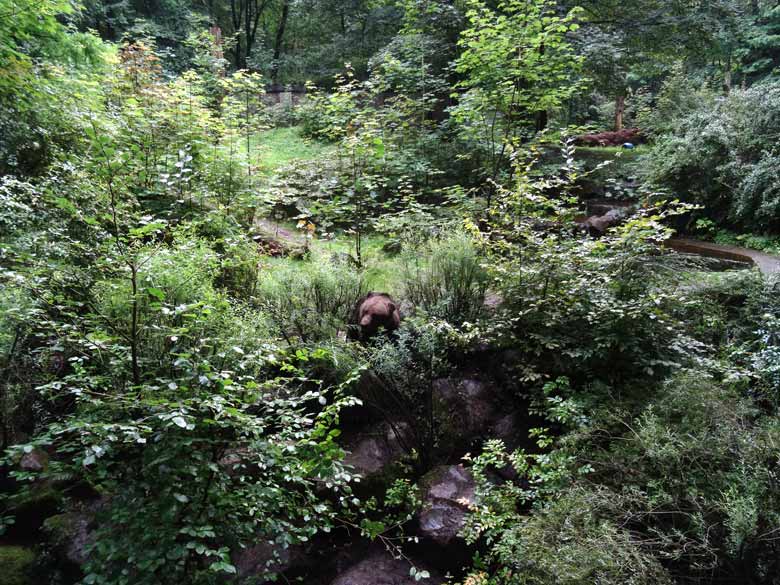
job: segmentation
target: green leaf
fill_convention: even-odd
[[[231,574],[236,574],[237,572],[236,568],[231,564],[223,561],[219,561],[211,564],[209,569],[214,572],[223,572]]]
[[[146,289],[147,293],[160,301],[164,301],[166,296],[164,291],[160,289],[154,287],[150,287]]]

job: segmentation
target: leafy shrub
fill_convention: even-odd
[[[43,316],[35,301],[23,287],[3,286],[0,290],[0,369],[3,373],[3,381],[0,385],[0,448],[5,448],[18,440],[17,432],[23,429],[29,431],[33,425],[31,409],[35,393],[29,383],[39,366],[39,361],[47,348],[35,339],[37,331],[35,325]]]
[[[139,250],[133,262],[137,269],[135,283],[130,277],[99,281],[94,285],[94,325],[112,336],[123,338],[137,336],[136,344],[143,348],[145,358],[151,360],[165,354],[171,343],[167,336],[174,336],[176,345],[181,348],[209,335],[206,331],[188,329],[186,313],[199,312],[208,306],[213,310],[225,302],[212,287],[218,268],[218,257],[205,243],[195,240],[173,248],[150,246]],[[202,326],[208,321],[199,321]]]
[[[754,337],[756,328],[761,320],[755,313],[757,300],[764,288],[764,283],[760,272],[752,270],[729,270],[721,272],[709,272],[702,269],[691,271],[682,287],[688,300],[685,305],[673,308],[674,312],[685,325],[686,329],[693,338],[711,347],[725,347]]]
[[[514,501],[510,498],[504,501],[505,510],[493,510],[499,520],[500,529],[488,529],[492,536],[499,539],[488,558],[494,565],[482,565],[462,583],[472,585],[576,585],[593,582],[608,585],[667,585],[673,582],[660,561],[644,548],[641,537],[615,520],[616,512],[632,496],[613,493],[607,490],[574,488],[561,493],[558,498],[540,507],[526,517],[513,516],[509,510]],[[482,520],[493,520],[494,516],[479,515]]]
[[[175,239],[181,244],[191,240],[203,239],[209,242],[210,247],[217,253],[219,261],[219,271],[215,279],[215,286],[223,289],[236,298],[247,299],[253,295],[258,281],[260,256],[256,244],[244,234],[240,225],[234,217],[222,212],[214,211],[176,231]]]
[[[300,122],[300,116],[296,106],[291,100],[286,100],[267,106],[267,111],[270,126],[276,128],[295,126]]]
[[[359,100],[366,97],[363,89],[358,81],[354,77],[354,73],[351,69],[347,69],[344,75],[336,76],[336,91],[329,93],[323,92],[311,85],[307,86],[307,97],[300,105],[299,114],[302,125],[303,135],[327,141],[336,141],[345,136],[352,127],[353,120],[358,116],[360,107]]]
[[[648,208],[621,227],[613,237],[597,242],[560,237],[555,233],[539,238],[532,227],[522,235],[522,226],[509,234],[511,238],[528,237],[525,247],[513,242],[514,251],[507,254],[497,240],[494,244],[501,251],[494,268],[498,290],[504,300],[485,333],[525,355],[523,379],[527,381],[564,375],[580,382],[597,379],[617,387],[633,376],[656,378],[684,362],[688,345],[672,308],[679,308],[681,300],[666,287],[680,274],[674,268],[664,269],[664,258],[660,256],[655,242],[668,236],[659,223],[666,212]]]
[[[372,348],[368,361],[371,373],[372,384],[368,386],[363,397],[372,406],[381,411],[391,425],[398,425],[400,420],[404,426],[398,434],[407,452],[416,454],[418,469],[429,470],[442,437],[442,427],[449,413],[441,411],[433,397],[433,381],[444,376],[451,366],[448,360],[449,336],[452,332],[448,323],[435,321],[428,323],[407,323],[398,331],[396,339],[381,343]]]
[[[718,566],[726,573],[746,580],[772,569],[777,546],[765,537],[766,529],[777,521],[779,503],[771,487],[773,474],[765,456],[777,430],[775,420],[759,417],[754,405],[726,383],[719,383],[700,371],[690,371],[670,380],[656,398],[630,425],[635,431],[626,441],[616,441],[594,458],[595,475],[590,479],[610,484],[616,490],[625,484],[636,485],[646,499],[645,510],[651,507],[664,515],[648,514],[643,520],[639,512],[633,512],[643,530],[659,539],[652,545],[659,554],[671,560],[670,570],[682,575],[708,571]]]
[[[642,92],[637,97],[637,124],[647,136],[662,137],[669,134],[674,134],[677,129],[677,125],[680,120],[703,108],[712,108],[720,92],[706,84],[698,83],[691,76],[686,73],[680,64],[676,64],[664,81],[660,90],[654,96],[652,91],[648,89],[648,93]]]
[[[6,585],[24,585],[30,583],[32,578],[32,571],[35,561],[35,554],[33,550],[28,548],[17,546],[2,545],[0,548],[0,562],[4,568],[4,574],[3,578]]]
[[[720,244],[735,245],[766,252],[770,254],[780,254],[780,239],[776,236],[771,236],[747,233],[748,234],[741,234],[724,229],[717,229],[714,234],[713,241]]]
[[[139,387],[137,396],[114,395],[109,388],[82,389],[83,403],[78,415],[51,426],[35,439],[35,444],[55,454],[49,470],[41,474],[19,474],[17,478],[68,477],[88,483],[107,496],[98,509],[95,536],[88,549],[85,583],[127,584],[219,583],[237,571],[232,559],[245,547],[269,542],[279,549],[307,541],[321,530],[331,530],[336,512],[345,508],[352,478],[338,463],[343,456],[330,431],[341,407],[352,402],[341,398],[338,389],[306,390],[305,372],[271,354],[254,353],[246,359],[283,367],[292,378],[258,381],[242,374],[235,379],[209,360],[181,355],[170,369],[177,376],[159,378],[156,385]],[[332,502],[322,497],[323,489],[339,495]],[[18,445],[10,456],[19,457],[24,448]]]
[[[405,251],[403,259],[404,272],[403,277],[404,297],[431,315],[446,320],[455,325],[477,320],[483,312],[488,280],[487,272],[483,267],[479,252],[471,238],[462,232],[430,240],[419,248],[410,248]]]
[[[778,172],[778,158],[774,137],[780,128],[780,84],[765,83],[746,89],[737,89],[721,99],[703,101],[699,107],[675,120],[673,132],[660,138],[648,157],[647,178],[654,184],[670,188],[680,197],[688,201],[706,205],[706,212],[717,220],[744,229],[774,231],[780,211],[780,176]]]
[[[478,506],[467,533],[472,540],[482,536],[491,544],[489,558],[496,579],[485,583],[576,583],[595,578],[607,583],[646,583],[708,580],[710,574],[745,582],[754,579],[762,582],[776,571],[777,544],[768,536],[780,515],[780,504],[773,488],[774,465],[770,453],[778,428],[773,417],[761,417],[754,404],[729,383],[719,382],[706,371],[698,369],[680,372],[657,389],[650,402],[631,413],[625,400],[617,410],[614,397],[589,411],[567,435],[540,443],[540,447],[554,445],[551,451],[530,455],[521,450],[507,455],[501,444],[491,445],[475,462],[478,479]],[[489,470],[511,464],[524,480],[501,483],[491,482]],[[529,514],[517,510],[536,500]]]
[[[310,262],[284,262],[271,267],[261,275],[257,291],[257,301],[272,321],[279,334],[290,342],[296,337],[305,342],[334,338],[339,330],[346,331],[346,326],[356,301],[369,291],[361,273],[348,265],[331,263],[320,260]]]

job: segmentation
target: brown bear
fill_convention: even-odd
[[[364,341],[373,337],[382,330],[388,334],[398,329],[400,322],[400,315],[397,305],[387,293],[369,292],[366,296],[357,301],[351,317],[348,333],[350,339]]]

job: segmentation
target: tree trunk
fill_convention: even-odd
[[[536,113],[536,119],[535,124],[536,128],[536,132],[540,132],[544,130],[547,126],[548,122],[548,110],[541,110]],[[543,57],[545,54],[545,47],[544,43],[541,43],[538,50],[539,55]]]
[[[271,74],[272,81],[275,85],[278,81],[279,67],[279,60],[281,55],[286,25],[288,20],[290,3],[289,0],[284,0],[279,25],[277,29],[274,46],[272,69]]]
[[[246,6],[244,16],[245,51],[244,64],[244,68],[247,68],[248,60],[252,49],[251,26],[251,21],[250,0],[246,0]]]
[[[237,70],[245,69],[245,61],[240,38],[236,42],[234,49],[235,53],[234,63]]]
[[[230,0],[230,5],[233,28],[236,34],[236,43],[233,49],[234,53],[234,62],[236,69],[244,69],[245,65],[244,54],[242,48],[242,41],[241,30],[244,7],[243,3],[239,0]]]
[[[723,90],[726,95],[730,94],[732,87],[732,68],[731,55],[729,55],[726,61],[724,68],[724,73]]]
[[[624,120],[625,104],[625,97],[622,93],[616,97],[615,106],[614,131],[619,131],[623,129]]]
[[[549,115],[547,110],[541,110],[536,113],[536,131],[539,132],[545,130],[548,124]]]

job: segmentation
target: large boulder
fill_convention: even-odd
[[[299,548],[287,547],[272,541],[258,543],[254,546],[243,549],[234,554],[233,562],[240,580],[257,577],[262,578],[271,574],[284,572],[292,566],[294,560],[300,552]]]
[[[486,435],[493,421],[500,415],[501,401],[497,388],[488,382],[471,378],[458,379],[452,378],[443,378],[433,381],[433,397],[438,406],[438,412],[443,414],[446,419],[442,429],[449,445],[456,450],[476,437]]]
[[[94,515],[94,510],[80,509],[53,516],[47,519],[44,524],[43,529],[54,552],[61,564],[70,564],[81,568],[88,559],[88,547],[94,543],[94,535],[91,529],[91,525]]]
[[[437,585],[443,583],[441,577],[417,563],[412,564],[409,560],[395,558],[388,552],[384,550],[375,550],[362,560],[358,562],[337,576],[331,585]],[[413,567],[420,571],[428,571],[430,577],[417,580],[411,572]]]
[[[364,429],[348,440],[345,448],[349,452],[344,459],[344,463],[352,467],[355,472],[363,477],[369,477],[381,474],[405,453],[404,447],[407,443],[408,427],[402,423],[391,424],[383,422]]]
[[[33,449],[23,454],[19,462],[19,466],[22,471],[29,472],[40,472],[47,469],[49,462],[49,456],[45,451],[38,449]]]
[[[423,505],[418,519],[420,534],[438,544],[445,546],[460,538],[459,534],[465,525],[466,518],[475,501],[475,482],[471,472],[460,465],[442,466],[435,468],[421,480]]]

